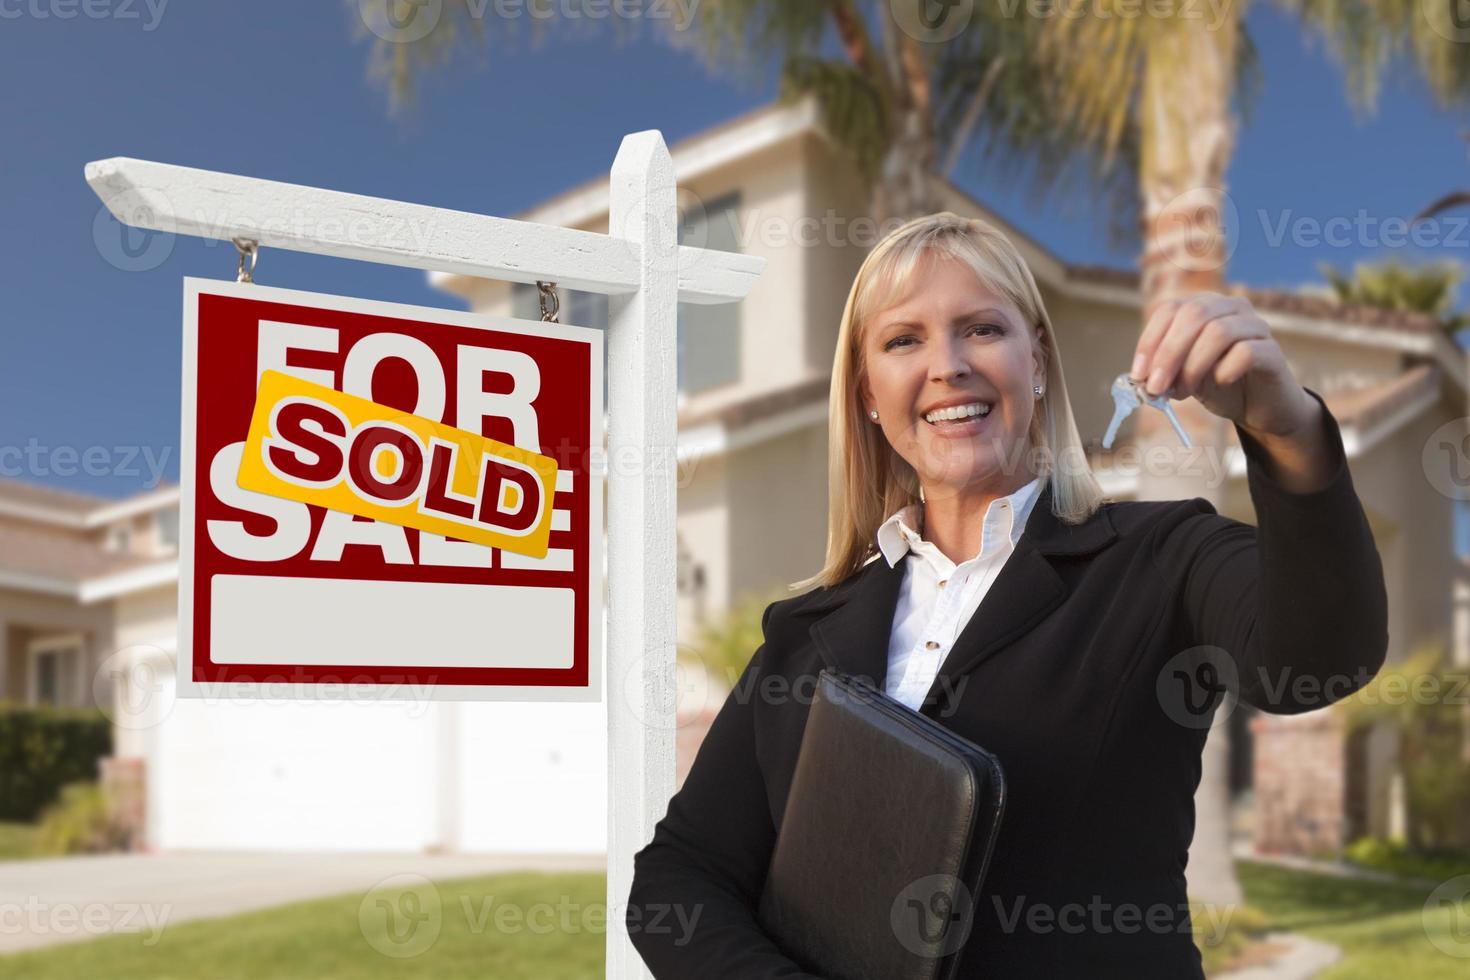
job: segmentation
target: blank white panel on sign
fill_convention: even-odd
[[[491,585],[228,575],[215,575],[211,582],[211,658],[218,663],[355,666],[568,668],[574,657],[575,595],[572,589]]]

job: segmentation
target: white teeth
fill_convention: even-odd
[[[991,405],[984,403],[971,403],[966,405],[949,407],[933,411],[922,417],[931,424],[939,421],[962,419],[977,415],[988,415],[991,410]]]

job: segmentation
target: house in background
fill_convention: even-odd
[[[161,487],[121,501],[113,501],[0,478],[0,697],[16,703],[82,706],[93,704],[95,681],[105,695],[112,689],[105,662],[117,650],[142,645],[170,652],[175,644],[179,488]]]
[[[825,554],[827,507],[827,422],[831,364],[840,317],[856,270],[879,235],[851,167],[823,131],[815,103],[765,106],[672,146],[682,211],[681,242],[763,255],[767,269],[742,304],[726,307],[681,306],[679,320],[679,631],[685,643],[704,621],[749,595],[770,595],[820,569]],[[1424,643],[1443,642],[1459,664],[1470,666],[1470,595],[1464,558],[1453,546],[1453,527],[1467,523],[1465,505],[1435,488],[1454,485],[1450,459],[1425,450],[1437,428],[1466,414],[1466,357],[1431,316],[1340,305],[1327,299],[1279,291],[1238,288],[1266,318],[1299,380],[1323,396],[1342,429],[1350,467],[1384,562],[1390,604],[1391,662]],[[1357,835],[1401,832],[1404,816],[1392,734],[1346,737],[1332,712],[1258,716],[1245,707],[1233,714],[1234,790],[1260,849],[1303,853],[1334,849]],[[1129,360],[1142,324],[1138,276],[1133,272],[1068,264],[953,185],[944,186],[944,208],[1000,226],[1020,249],[1038,282],[1056,330],[1078,425],[1100,482],[1113,499],[1134,499],[1139,491],[1130,419],[1111,452],[1099,447],[1113,407],[1108,387]],[[516,217],[597,232],[608,231],[608,183],[596,178]],[[436,274],[430,279],[482,312],[537,316],[535,287]],[[1220,512],[1253,524],[1253,509],[1233,427],[1228,433],[1234,459]],[[606,298],[564,290],[563,321],[606,328]]]
[[[110,664],[98,692],[114,703],[149,703],[152,714],[119,730],[114,766],[146,787],[146,843],[155,848],[217,848],[591,852],[605,848],[605,704],[211,703],[172,698],[175,574],[168,525],[177,503],[172,489],[115,504],[5,483],[0,503],[0,597],[6,694],[23,699],[32,688],[85,701],[99,665]],[[821,126],[814,103],[763,107],[671,146],[682,211],[681,241],[763,255],[767,269],[739,306],[680,306],[678,338],[678,626],[682,643],[745,596],[772,595],[821,567],[826,541],[828,396],[838,324],[857,267],[879,236],[856,178]],[[1341,426],[1354,478],[1383,558],[1390,598],[1391,660],[1436,639],[1470,665],[1470,596],[1464,563],[1450,544],[1459,505],[1443,492],[1452,462],[1424,450],[1438,426],[1466,415],[1465,359],[1431,318],[1344,306],[1295,294],[1244,290],[1272,327],[1299,379],[1323,395]],[[1232,716],[1237,796],[1258,846],[1277,851],[1331,850],[1355,835],[1398,831],[1403,821],[1391,735],[1346,738],[1327,712],[1254,718],[1244,709]],[[1117,500],[1137,496],[1139,475],[1126,464],[1132,421],[1110,453],[1097,446],[1112,412],[1109,383],[1125,366],[1140,329],[1141,296],[1133,273],[1066,264],[957,187],[945,186],[948,210],[984,218],[1010,234],[1038,280],[1057,332],[1079,426],[1104,489]],[[515,217],[606,233],[609,186],[601,176]],[[536,288],[436,273],[430,280],[480,312],[538,318]],[[606,297],[562,290],[560,320],[581,326],[606,327]],[[1243,469],[1237,459],[1219,510],[1229,516],[1254,521]],[[709,690],[681,697],[681,709],[707,718],[723,698]],[[696,722],[680,732],[681,772],[698,744]],[[608,677],[607,696],[618,697],[620,678]]]

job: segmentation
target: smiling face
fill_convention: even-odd
[[[929,500],[938,494],[980,489],[1001,494],[1013,492],[1036,475],[1028,469],[1029,430],[1038,400],[1032,386],[1045,384],[1044,364],[1024,316],[1008,298],[987,289],[968,265],[945,255],[926,259],[914,272],[908,293],[889,308],[870,317],[861,342],[861,357],[867,373],[861,389],[866,422],[880,425],[892,448],[914,468]],[[877,409],[880,422],[872,423],[870,412]]]

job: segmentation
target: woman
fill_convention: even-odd
[[[1130,373],[1152,393],[1171,392],[1234,422],[1245,456],[1257,527],[1220,516],[1206,500],[1106,502],[1086,463],[1066,392],[1057,340],[1033,279],[1012,245],[993,227],[946,212],[908,222],[874,248],[857,274],[844,311],[834,361],[830,424],[830,521],[826,564],[807,593],[772,603],[763,614],[764,640],[716,718],[683,785],[636,861],[627,920],[634,944],[659,980],[810,977],[758,927],[754,915],[791,781],[815,675],[826,665],[862,677],[999,756],[1011,791],[1001,831],[960,962],[962,977],[1204,977],[1191,933],[1185,872],[1202,748],[1222,689],[1267,712],[1293,713],[1322,707],[1364,685],[1382,665],[1387,643],[1386,595],[1379,558],[1351,481],[1337,424],[1318,395],[1296,382],[1268,328],[1244,299],[1208,294],[1161,305],[1140,335]],[[887,842],[854,842],[852,860]]]

